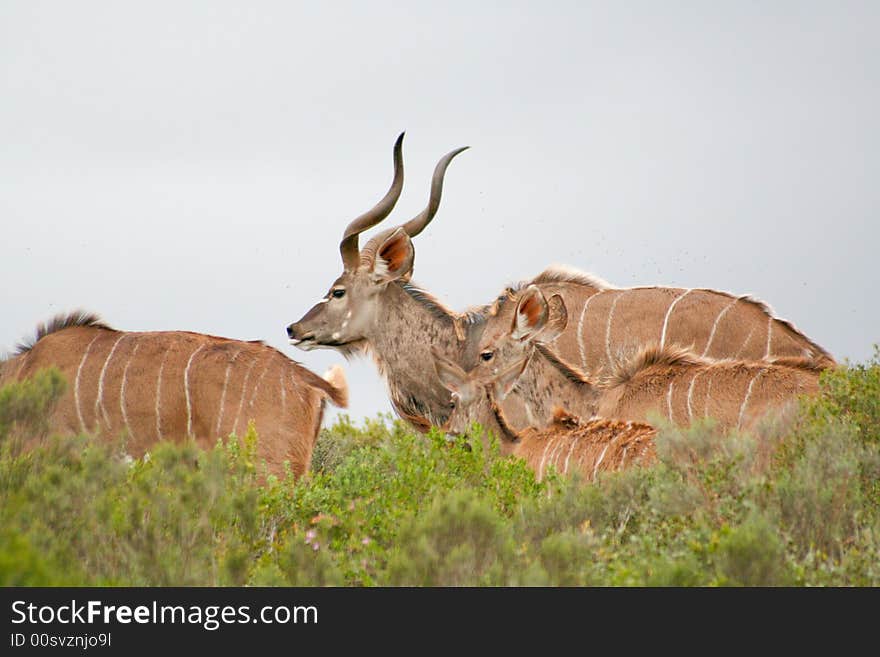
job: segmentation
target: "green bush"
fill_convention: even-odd
[[[397,535],[398,547],[393,548],[387,574],[387,582],[392,585],[423,586],[447,586],[494,585],[506,583],[513,559],[512,537],[509,526],[487,500],[471,489],[444,491],[423,514],[411,514],[403,523]]]
[[[775,586],[787,584],[786,567],[784,561],[784,544],[775,525],[760,513],[754,512],[741,524],[733,529],[725,527],[718,542],[713,558],[717,570],[719,583],[730,585],[751,586]]]
[[[0,585],[517,586],[876,586],[880,585],[880,441],[879,437],[880,353],[868,363],[840,368],[822,375],[822,395],[768,421],[752,433],[723,433],[709,422],[684,430],[664,425],[658,434],[658,464],[600,476],[593,482],[551,474],[539,483],[523,461],[501,457],[495,439],[485,440],[478,425],[454,443],[437,431],[417,435],[401,422],[382,415],[357,427],[346,415],[320,433],[310,473],[302,478],[266,476],[256,457],[257,436],[252,428],[205,451],[190,443],[157,443],[143,460],[121,459],[119,447],[84,436],[47,436],[47,415],[65,389],[56,371],[0,389]]]
[[[26,444],[38,443],[45,439],[48,429],[48,417],[66,388],[66,383],[58,369],[50,368],[37,373],[34,377],[18,382],[13,382],[0,388],[0,454],[13,456],[21,452]]]

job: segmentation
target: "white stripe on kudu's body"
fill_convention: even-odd
[[[252,360],[247,368],[242,385],[242,391],[240,401],[232,427],[232,433],[238,433],[237,431],[240,415],[244,405],[244,401],[247,393],[247,384],[252,370],[256,364],[256,360]]]
[[[664,317],[663,322],[660,339],[660,347],[666,346],[665,344],[667,329],[670,316],[673,310],[680,300],[687,296],[692,290],[688,289],[672,301]],[[611,361],[610,352],[609,353],[609,361]]]
[[[80,430],[84,433],[87,431],[81,410],[80,397],[80,385],[81,373],[92,346],[99,336],[95,336],[88,345],[84,352],[78,367],[75,380],[74,391],[75,404],[80,426]]]
[[[279,385],[280,395],[282,414],[283,415],[286,408],[286,392],[284,382],[284,376],[282,373],[279,377]]]
[[[163,371],[166,360],[170,352],[165,350],[161,361],[157,376],[155,398],[155,414],[157,438],[158,441],[162,441],[163,437],[161,429],[161,384]]]
[[[131,428],[126,409],[125,396],[125,391],[129,368],[141,344],[140,341],[136,342],[123,370],[122,382],[120,388],[120,409],[127,434],[134,440],[134,434]]]
[[[269,363],[267,363],[266,366],[260,368],[261,370],[260,375],[254,384],[252,394],[248,403],[248,409],[253,408],[254,402],[256,400],[259,387],[269,368]],[[267,362],[271,357],[271,355],[266,358]]]
[[[224,414],[225,401],[228,383],[231,370],[235,361],[240,354],[242,350],[237,350],[230,359],[226,367],[221,395],[215,432],[218,435],[220,435],[221,422]],[[282,385],[282,393],[284,389]]]
[[[711,397],[713,378],[710,376],[708,381],[706,393],[705,392],[704,410],[703,417],[705,418],[710,417],[709,410],[709,404]]]
[[[615,296],[608,313],[608,317],[606,325],[605,340],[605,346],[607,358],[609,362],[613,362],[611,332],[611,326],[616,305],[626,292],[627,291],[623,290]]]
[[[543,478],[544,469],[546,457],[552,443],[552,439],[548,439],[546,442],[539,465],[537,472],[539,480]]]
[[[701,372],[697,372],[692,378],[690,384],[688,388],[687,401],[688,421],[691,422],[693,418],[692,396],[696,380],[700,376]]]
[[[588,372],[591,370],[588,366],[585,352],[584,333],[583,326],[587,310],[591,302],[599,294],[594,294],[587,299],[583,306],[578,325],[577,337],[580,353],[580,364],[584,371]]]
[[[63,394],[48,415],[48,430],[53,433],[74,433],[88,430],[83,410],[92,406],[90,394],[95,396],[95,439],[110,441],[129,435],[123,446],[130,455],[138,458],[163,438],[176,441],[193,440],[198,446],[211,449],[224,435],[211,431],[222,396],[227,372],[229,380],[240,382],[258,361],[264,367],[253,388],[245,387],[241,396],[249,395],[248,414],[257,429],[257,456],[271,474],[283,475],[285,461],[297,477],[308,469],[327,399],[339,406],[347,405],[347,385],[341,368],[333,367],[323,379],[263,343],[240,341],[190,332],[121,332],[105,326],[95,316],[79,313],[54,319],[48,326],[41,326],[32,345],[23,345],[3,370],[5,381],[28,379],[46,367],[56,367],[67,380],[74,380],[73,391]],[[269,368],[280,368],[281,404],[276,387],[259,385]],[[108,354],[101,365],[88,357],[98,350]],[[18,365],[13,379],[6,376],[13,360]],[[119,390],[118,410],[115,400],[108,396]],[[123,364],[122,353],[130,346],[131,350]],[[236,358],[237,353],[248,353],[248,360]],[[26,447],[36,444],[36,437]]]
[[[552,457],[552,463],[557,472],[561,472],[559,465],[559,459],[561,455],[568,446],[566,443],[569,441],[564,441],[560,440],[558,445],[554,450]]]
[[[563,471],[566,475],[568,473],[569,463],[572,453],[577,445],[578,441],[580,440],[580,436],[576,436],[574,440],[571,441],[571,445],[568,453],[565,460],[564,465]]]
[[[99,408],[107,426],[110,426],[110,421],[103,403],[103,394],[104,380],[107,368],[118,345],[125,336],[123,335],[118,338],[113,344],[101,370],[98,385],[98,390],[95,403],[95,408],[96,422],[97,419]]]
[[[603,449],[594,466],[591,478],[595,480],[598,470],[601,464],[604,459],[609,446],[610,445],[606,444]]]
[[[705,357],[708,353],[717,330],[719,323],[724,316],[740,299],[734,298],[731,302],[722,309],[717,316],[713,324],[705,347],[701,355]],[[772,321],[772,316],[769,320]]]
[[[747,388],[746,393],[739,411],[736,427],[741,428],[743,417],[751,396],[753,387],[755,383],[764,372],[764,369],[758,371],[750,381]]]
[[[746,337],[742,344],[733,357],[734,359],[738,359],[746,348],[750,341],[754,332],[754,327],[752,327]]]
[[[673,411],[672,402],[673,388],[675,380],[670,381],[666,397],[667,407],[667,417],[672,423],[673,419]]]
[[[187,362],[184,372],[184,386],[187,415],[187,436],[193,438],[194,436],[192,430],[192,414],[191,399],[189,383],[189,375],[193,360],[198,352],[202,350],[205,346],[205,344],[200,344],[190,356]]]

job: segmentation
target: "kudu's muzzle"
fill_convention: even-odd
[[[302,347],[306,347],[315,342],[315,337],[314,333],[303,328],[302,324],[302,320],[289,325],[286,330],[290,343],[295,346]]]
[[[309,344],[314,344],[316,340],[314,321],[323,308],[323,303],[318,303],[310,309],[297,321],[288,325],[286,330],[291,344],[297,346],[304,347]]]

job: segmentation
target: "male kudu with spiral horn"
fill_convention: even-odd
[[[404,224],[378,233],[358,250],[358,236],[384,219],[392,210],[403,190],[402,133],[394,144],[394,177],[389,191],[372,209],[353,220],[345,230],[340,246],[343,270],[326,295],[299,320],[286,328],[291,343],[302,349],[333,348],[348,356],[367,351],[372,352],[380,372],[387,381],[393,406],[398,414],[422,430],[443,422],[448,394],[436,378],[425,377],[421,371],[432,362],[430,350],[432,345],[457,358],[461,358],[460,316],[448,310],[432,297],[409,282],[414,264],[414,250],[411,239],[421,233],[435,215],[439,206],[446,168],[453,158],[468,147],[458,148],[445,155],[435,166],[428,205],[422,212]]]

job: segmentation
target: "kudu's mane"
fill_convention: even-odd
[[[612,387],[623,385],[629,382],[639,374],[651,368],[662,368],[678,366],[710,365],[719,361],[695,355],[687,349],[676,345],[667,345],[661,346],[655,343],[641,348],[632,357],[619,361],[613,365],[613,369],[602,381],[603,386]]]
[[[468,310],[463,313],[457,313],[447,307],[429,292],[409,282],[401,284],[402,289],[414,300],[430,312],[432,316],[443,321],[451,324],[457,321],[469,325],[473,325],[484,321],[485,315],[482,309],[476,309]]]
[[[591,273],[582,271],[575,268],[563,265],[552,265],[532,279],[533,280],[519,284],[524,287],[530,284],[555,283],[574,283],[595,288],[599,290],[619,289],[600,277]]]
[[[544,358],[555,368],[569,380],[578,384],[591,384],[592,382],[587,376],[573,366],[562,360],[552,352],[548,346],[540,342],[535,342],[534,347],[539,353]]]
[[[16,346],[15,355],[21,355],[31,350],[39,340],[53,333],[72,327],[91,327],[114,331],[114,329],[103,322],[98,315],[82,310],[76,310],[66,314],[58,314],[47,322],[38,324],[35,335],[31,338],[22,341]]]
[[[581,419],[577,416],[570,413],[564,408],[560,406],[554,407],[551,426],[558,429],[569,429],[577,427],[582,424]]]
[[[564,408],[560,406],[556,406],[553,411],[553,415],[551,423],[548,428],[554,431],[569,431],[582,428],[587,428],[594,430],[599,427],[604,428],[623,425],[624,422],[620,420],[600,417],[595,415],[589,418],[583,418],[570,413]],[[647,430],[653,430],[656,428],[651,425],[643,422],[637,422],[627,421],[625,424],[630,427],[639,428]]]
[[[820,372],[828,368],[829,364],[819,359],[804,357],[782,357],[764,361],[744,361],[733,359],[714,359],[696,355],[685,348],[675,345],[664,345],[653,344],[642,347],[633,357],[618,362],[608,376],[603,378],[601,383],[605,387],[614,387],[627,384],[640,374],[648,370],[682,366],[715,367],[724,367],[750,364],[780,366],[812,372]]]
[[[812,372],[821,372],[832,367],[830,364],[816,358],[800,357],[779,357],[771,361],[771,364],[786,367]]]
[[[484,306],[476,307],[471,311],[483,315],[497,315],[507,302],[516,300],[519,294],[530,285],[569,283],[595,288],[599,291],[619,289],[596,275],[563,265],[552,265],[532,279],[509,284],[493,302]]]

